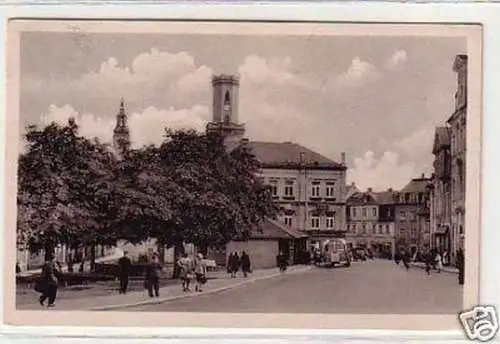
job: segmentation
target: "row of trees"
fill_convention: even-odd
[[[203,250],[209,247],[218,247],[237,237],[245,239],[267,217],[275,217],[277,208],[268,189],[257,179],[258,163],[253,155],[242,146],[227,153],[221,136],[217,134],[203,134],[190,130],[166,130],[164,142],[160,145],[129,150],[122,159],[117,159],[108,146],[95,139],[90,139],[80,136],[75,121],[71,120],[64,126],[53,123],[43,128],[28,126],[25,136],[26,152],[20,155],[18,167],[18,221],[17,230],[18,244],[27,245],[31,251],[45,250],[46,254],[52,254],[56,245],[64,244],[73,249],[84,246],[94,247],[90,258],[95,260],[95,248],[96,244],[115,245],[120,238],[135,244],[150,238],[156,238],[161,247],[175,247],[181,250],[185,242],[193,243]]]

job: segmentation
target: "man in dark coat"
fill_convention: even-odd
[[[277,257],[277,264],[280,271],[281,272],[285,272],[287,268],[288,262],[287,256],[282,252],[280,252]]]
[[[127,292],[129,280],[129,276],[132,264],[129,258],[128,257],[128,253],[126,250],[123,255],[118,261],[118,276],[120,283],[120,288],[119,293],[122,294],[126,294]]]
[[[145,279],[145,286],[148,291],[148,294],[151,298],[155,296],[159,298],[159,282],[160,272],[162,268],[159,262],[157,254],[153,255],[151,263],[147,266],[146,270]],[[154,295],[153,293],[154,290]]]
[[[250,258],[248,254],[244,251],[243,250],[240,260],[240,262],[243,274],[245,278],[248,277],[248,273],[252,272],[251,271],[251,267]]]
[[[49,256],[47,260],[42,268],[42,272],[40,284],[41,284],[41,295],[39,299],[40,306],[44,306],[44,302],[48,299],[48,307],[54,307],[58,289],[59,281],[61,274],[57,267],[54,257]]]

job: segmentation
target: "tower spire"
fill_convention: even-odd
[[[116,116],[116,124],[114,129],[113,140],[113,147],[119,158],[123,158],[130,146],[130,137],[129,130],[127,122],[127,116],[125,108],[124,101],[123,97],[121,97],[119,113]]]

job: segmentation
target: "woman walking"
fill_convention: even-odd
[[[58,287],[61,276],[60,270],[58,270],[57,265],[53,256],[49,256],[42,269],[42,274],[41,279],[36,287],[37,291],[42,292],[39,301],[40,305],[44,307],[45,300],[49,299],[48,300],[48,307],[54,307],[57,295]]]
[[[443,264],[441,254],[438,252],[436,252],[435,260],[437,272],[440,273],[443,268]]]
[[[193,268],[191,259],[188,256],[188,254],[184,253],[177,263],[180,269],[180,276],[182,280],[182,284],[183,292],[187,292],[191,291],[189,287],[190,286],[191,278],[191,272]]]
[[[200,252],[196,257],[194,264],[194,268],[195,274],[196,284],[195,291],[198,292],[202,292],[202,286],[207,282],[206,273],[206,268],[205,264],[203,260],[203,256]]]

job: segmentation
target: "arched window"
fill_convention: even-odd
[[[229,91],[226,91],[224,99],[224,118],[225,122],[230,122],[231,107],[230,96]]]

